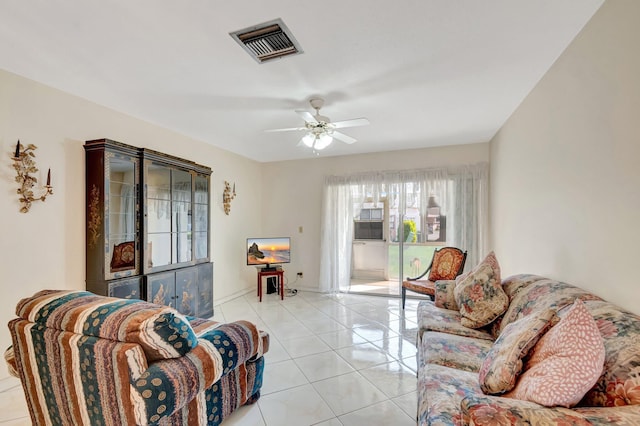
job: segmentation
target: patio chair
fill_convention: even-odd
[[[450,280],[454,279],[462,273],[467,256],[467,252],[455,247],[443,247],[434,251],[433,257],[427,269],[420,275],[414,278],[408,277],[402,284],[402,308],[404,311],[405,305],[406,291],[409,290],[421,294],[429,296],[433,301],[435,294],[435,281],[440,280]],[[426,279],[422,279],[428,272],[429,274]]]

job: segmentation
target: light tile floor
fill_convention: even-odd
[[[406,311],[402,312],[399,299],[392,298],[347,294],[332,296],[309,292],[300,292],[281,301],[276,294],[265,295],[261,304],[252,293],[215,307],[215,321],[249,320],[270,333],[270,349],[266,356],[264,382],[260,400],[254,405],[242,407],[225,421],[224,425],[260,426],[303,425],[334,426],[415,425],[417,400],[416,389],[416,350],[415,345],[417,300],[407,300]],[[28,411],[19,381],[14,378],[0,380],[0,425],[29,425]]]

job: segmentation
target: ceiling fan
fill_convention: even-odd
[[[313,98],[309,101],[312,108],[316,110],[316,115],[304,110],[297,110],[295,111],[305,122],[304,126],[298,127],[277,129],[265,130],[269,132],[304,131],[308,132],[302,138],[298,145],[304,145],[316,151],[324,149],[330,145],[334,138],[349,144],[356,142],[356,139],[334,129],[361,126],[370,124],[369,120],[365,118],[358,118],[340,121],[332,122],[328,117],[320,115],[320,110],[324,104],[324,100],[320,98]]]

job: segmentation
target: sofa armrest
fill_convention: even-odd
[[[197,335],[199,344],[204,342],[208,342],[214,345],[222,358],[224,368],[223,375],[227,373],[238,365],[242,364],[249,360],[255,359],[261,357],[265,351],[264,342],[268,340],[268,334],[259,331],[255,325],[248,321],[240,320],[235,322],[225,323],[218,323],[211,321],[208,328],[199,327],[200,331]]]
[[[620,424],[624,424],[635,425],[640,424],[640,405],[625,405],[627,406],[609,407],[575,407],[574,410],[582,415],[593,424],[601,425]]]
[[[459,307],[456,302],[454,295],[454,291],[456,284],[456,280],[439,280],[435,282],[435,295],[434,300],[435,306],[440,308],[458,311]]]
[[[157,422],[159,418],[170,415],[180,409],[202,391],[209,388],[238,366],[256,360],[263,355],[264,339],[268,340],[268,334],[259,332],[253,323],[242,321],[228,323],[220,323],[209,321],[205,325],[201,321],[197,327],[198,345],[183,357],[154,362],[139,378],[132,380],[133,398],[140,402],[144,408],[145,413],[139,413],[138,425]]]
[[[632,424],[640,424],[640,406],[636,405],[617,407],[576,407],[572,409],[560,407],[545,407],[532,402],[503,397],[484,395],[473,395],[464,398],[461,403],[461,412],[467,424],[489,424],[492,420],[496,424],[558,424],[587,425]]]

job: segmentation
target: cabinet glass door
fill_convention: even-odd
[[[209,257],[208,249],[209,213],[209,180],[208,176],[200,175],[195,175],[194,210],[195,214],[194,221],[194,226],[195,260],[207,260]]]
[[[194,209],[194,181],[195,173],[153,161],[145,161],[145,218],[146,234],[144,267],[146,272],[166,270],[177,265],[188,265],[194,263],[194,210],[198,214],[202,208],[198,202],[198,207]]]
[[[145,214],[147,237],[145,252],[145,268],[149,269],[172,264],[172,228],[171,185],[171,169],[165,166],[149,162],[146,166],[146,210]]]
[[[192,233],[192,175],[188,172],[174,169],[172,172],[172,244],[174,249],[172,253],[172,263],[190,262],[192,259],[192,243],[191,239]]]
[[[137,160],[130,157],[109,152],[106,156],[106,172],[108,177],[105,181],[105,194],[107,195],[105,204],[106,246],[105,267],[107,279],[139,274],[138,247],[138,224],[137,220],[138,204],[137,190],[138,182]]]

